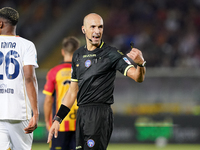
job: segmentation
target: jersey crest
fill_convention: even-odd
[[[86,60],[85,63],[85,67],[87,67],[87,68],[91,66],[91,60]]]

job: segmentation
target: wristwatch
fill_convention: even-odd
[[[60,125],[62,121],[62,119],[61,118],[55,115],[53,119],[53,123],[55,120],[59,122]]]
[[[136,64],[141,67],[145,67],[146,65],[146,61],[145,61],[140,65],[141,64]]]

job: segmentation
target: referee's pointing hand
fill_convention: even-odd
[[[56,139],[58,135],[58,131],[60,126],[59,122],[55,120],[52,125],[49,131],[47,143],[48,143],[52,140],[53,136],[53,134]]]

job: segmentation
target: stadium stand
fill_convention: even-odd
[[[64,1],[58,0],[2,0],[0,6],[11,6],[18,9],[21,16],[18,34],[21,36],[29,39],[35,41],[38,51],[38,59],[39,63],[43,63],[46,55],[54,51],[55,51],[62,37],[69,34],[73,34],[81,38],[83,38],[80,28],[82,24],[82,17],[89,12],[97,12],[103,16],[105,25],[104,36],[105,41],[117,47],[126,53],[130,48],[129,44],[132,40],[138,48],[142,50],[147,61],[149,67],[200,67],[200,36],[198,33],[200,29],[200,1],[198,0],[148,0],[117,0],[119,1],[111,0],[110,1],[104,0],[99,1],[95,0],[94,1],[84,0],[83,1],[73,0]]]

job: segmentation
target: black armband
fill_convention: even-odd
[[[54,118],[54,120],[57,120],[60,124],[62,121],[67,115],[70,111],[70,109],[66,106],[62,104],[61,105],[58,111],[58,112]]]

